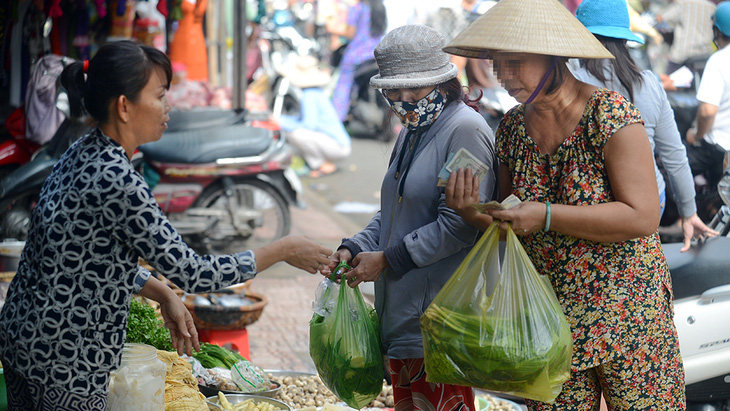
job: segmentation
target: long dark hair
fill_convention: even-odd
[[[630,101],[634,101],[634,90],[643,84],[643,78],[640,70],[629,53],[626,44],[626,40],[606,37],[597,35],[595,36],[615,58],[609,60],[611,70],[616,76],[621,84],[628,92]],[[585,59],[580,62],[586,68],[589,73],[602,82],[605,83],[609,80],[606,76],[603,67],[604,63],[602,59]]]
[[[474,99],[471,99],[468,94],[468,87],[463,86],[459,79],[457,77],[440,84],[439,87],[445,95],[446,105],[453,101],[463,101],[468,106],[478,112],[479,110],[477,103],[481,97],[481,95]]]
[[[172,70],[169,58],[162,52],[155,48],[139,44],[132,41],[125,40],[106,43],[100,47],[92,59],[88,63],[88,69],[84,74],[84,62],[78,61],[66,67],[61,75],[61,83],[68,95],[69,99],[71,117],[78,118],[87,113],[100,124],[106,123],[109,118],[109,106],[111,101],[123,95],[133,102],[137,101],[141,91],[145,86],[154,70],[161,69],[166,76],[168,89],[172,78]]]
[[[377,37],[381,36],[385,33],[387,25],[387,19],[385,7],[382,0],[362,0],[369,5],[370,10],[371,14],[370,21],[370,33],[371,37]]]

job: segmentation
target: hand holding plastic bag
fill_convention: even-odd
[[[331,278],[324,279],[318,290],[314,306],[315,312],[310,322],[310,355],[324,384],[348,406],[359,409],[371,402],[380,394],[382,388],[384,369],[380,340],[380,325],[375,310],[366,304],[358,288],[352,288],[346,285],[338,286],[333,280],[343,266],[342,262],[333,273]]]
[[[490,296],[489,281],[499,274],[499,229],[496,223],[491,225],[439,293],[420,319],[424,345],[427,380],[431,382],[464,385],[510,394],[551,404],[561,391],[563,383],[569,379],[572,353],[572,337],[569,326],[549,281],[546,277],[539,275],[510,227],[507,232],[505,259],[501,267],[501,274]]]

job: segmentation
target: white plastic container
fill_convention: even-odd
[[[162,411],[165,407],[164,401],[165,379],[167,368],[165,364],[157,358],[157,351],[154,347],[144,344],[126,343],[123,348],[120,368],[111,373],[110,388],[108,400],[110,411],[125,411],[129,410],[148,411]]]

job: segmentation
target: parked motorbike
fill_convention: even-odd
[[[170,127],[159,141],[142,145],[133,158],[150,185],[153,194],[173,225],[191,246],[202,253],[222,253],[256,247],[288,234],[291,226],[289,204],[300,205],[301,183],[288,166],[291,156],[288,145],[276,125],[263,118],[253,119],[245,113],[214,111],[170,112]],[[86,125],[67,119],[68,129],[64,132],[62,127],[47,148],[39,155],[0,182],[0,231],[3,238],[26,239],[31,212],[43,184],[53,166],[74,139],[88,131]]]
[[[693,246],[689,251],[681,253],[682,243],[663,244],[663,248],[672,277],[674,296],[674,315],[685,372],[687,411],[730,411],[730,323],[726,318],[730,310],[730,259],[726,256],[730,246],[730,165],[726,160],[725,173],[717,189],[724,203],[709,226],[719,232],[719,236]],[[730,160],[730,155],[725,157]]]
[[[300,205],[301,183],[296,175],[289,167],[292,155],[284,136],[275,124],[262,120],[252,124],[242,123],[213,128],[202,128],[166,131],[160,141],[144,144],[138,148],[143,156],[142,170],[151,182],[152,193],[175,228],[194,249],[205,253],[227,253],[261,246],[288,234],[291,227],[290,205]],[[171,115],[171,122],[175,123],[177,115]],[[186,117],[191,113],[179,114]]]
[[[34,207],[43,184],[57,161],[73,142],[89,131],[89,125],[71,118],[66,118],[61,124],[49,143],[40,148],[29,162],[21,165],[0,180],[0,236],[4,239],[26,240],[30,221],[31,212]]]
[[[376,61],[372,59],[355,66],[354,85],[352,90],[350,106],[345,125],[350,135],[354,137],[367,138],[389,142],[396,136],[394,118],[390,114],[390,107],[379,91],[368,86],[370,79],[379,72]]]
[[[23,113],[23,108],[18,108],[6,120],[2,140],[0,140],[0,179],[4,178],[8,174],[21,165],[29,162],[32,156],[41,146],[38,144],[25,138],[23,125],[18,123],[24,122]]]
[[[730,248],[730,237],[724,236],[711,239],[702,244],[693,247],[685,253],[680,253],[681,243],[664,244],[664,250],[672,277],[674,296],[674,318],[679,340],[681,354],[684,366],[687,402],[687,411],[723,411],[730,410],[730,324],[727,320],[727,315],[730,310],[730,261],[727,257],[727,252]]]

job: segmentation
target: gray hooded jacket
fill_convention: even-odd
[[[488,166],[490,170],[481,182],[480,190],[482,202],[496,199],[496,178],[497,160],[495,154],[493,133],[482,116],[459,100],[448,104],[429,130],[422,135],[413,153],[412,163],[410,153],[404,156],[397,171],[401,149],[410,150],[411,142],[403,142],[408,135],[405,129],[400,133],[381,187],[381,210],[375,215],[366,228],[351,238],[344,240],[342,246],[348,248],[354,256],[361,251],[384,251],[391,267],[381,274],[375,285],[375,307],[379,315],[385,352],[392,359],[420,358],[424,357],[419,318],[473,246],[479,232],[446,206],[444,188],[437,186],[438,174],[450,154],[464,147]],[[401,181],[406,179],[401,191]]]

